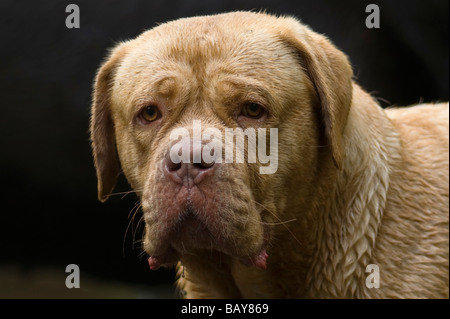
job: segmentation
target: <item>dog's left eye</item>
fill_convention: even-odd
[[[160,113],[157,107],[153,105],[151,105],[146,107],[141,111],[140,115],[143,120],[147,122],[151,122],[156,120],[159,118],[160,114]]]
[[[247,117],[250,118],[256,119],[260,118],[264,115],[265,111],[263,107],[260,105],[256,103],[248,103],[246,104],[245,104],[242,110],[242,114]]]

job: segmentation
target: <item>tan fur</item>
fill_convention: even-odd
[[[237,12],[221,15],[183,19],[161,25],[128,42],[119,44],[99,71],[95,85],[91,127],[93,150],[99,183],[99,198],[104,201],[112,190],[119,170],[118,155],[124,174],[141,199],[146,230],[143,248],[150,256],[158,254],[168,246],[167,230],[177,219],[178,198],[169,182],[163,177],[161,165],[170,142],[168,135],[173,128],[182,127],[192,130],[192,121],[196,120],[222,130],[228,127],[277,127],[279,136],[278,172],[265,176],[258,173],[259,164],[224,164],[205,183],[198,217],[223,244],[210,247],[194,235],[183,238],[183,247],[176,247],[178,263],[178,287],[187,298],[449,298],[448,226],[449,208],[449,103],[384,110],[352,80],[352,71],[347,58],[324,37],[315,33],[292,18],[281,18],[259,13]],[[270,116],[263,120],[235,117],[240,105],[250,100],[266,106]],[[149,103],[161,109],[161,119],[143,127],[136,122],[136,113]],[[241,263],[242,258],[256,254],[264,246],[269,256],[265,270]],[[374,263],[380,268],[380,288],[366,288],[366,267]]]

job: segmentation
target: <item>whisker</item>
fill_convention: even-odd
[[[132,218],[130,217],[133,216],[135,212],[135,211],[141,204],[139,199],[138,202],[137,200],[133,207],[130,211],[128,215],[128,218]]]
[[[140,211],[140,209],[142,206],[140,203],[137,208],[136,208],[132,218],[133,219],[132,228],[132,244],[134,248],[134,244],[136,241],[136,235],[138,231],[138,228],[140,223],[143,219],[143,215],[140,217],[135,228],[133,228],[134,222],[138,212]]]
[[[131,230],[132,240],[136,239],[135,238],[135,234],[133,228],[134,221],[137,213],[141,207],[141,202],[142,201],[138,200],[133,207],[128,215],[129,221],[124,235],[122,249],[123,256],[125,256],[125,245],[126,237],[131,226]],[[131,214],[131,219],[130,217]]]
[[[128,195],[130,194],[137,193],[143,190],[143,186],[142,188],[139,188],[128,191],[118,192],[114,192],[108,195],[110,196],[114,196],[123,195],[121,199],[122,199]]]
[[[138,255],[138,257],[137,255],[138,259],[141,259],[146,257],[146,253],[143,249]]]
[[[138,221],[136,227],[136,228],[133,234],[133,248],[135,244],[142,242],[142,239],[140,239],[136,240],[136,235],[138,232],[139,227],[144,220],[144,216],[142,214]]]
[[[261,224],[270,225],[272,226],[285,224],[296,221],[298,219],[294,218],[293,219],[285,221],[277,222],[269,223],[271,222],[261,222]]]
[[[275,224],[279,225],[283,225],[285,228],[290,234],[297,242],[300,246],[304,246],[303,245],[301,242],[287,226],[286,224],[289,222],[296,221],[296,219],[292,219],[287,221],[282,221],[276,214],[260,203],[253,201],[254,203],[259,205],[265,210],[278,220],[278,223]],[[260,223],[265,223],[263,222],[262,222]]]

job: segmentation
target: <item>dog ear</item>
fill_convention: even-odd
[[[92,145],[92,149],[98,182],[98,199],[102,202],[106,201],[114,188],[120,171],[120,166],[116,148],[114,125],[111,113],[110,104],[110,90],[112,86],[115,71],[122,58],[125,53],[123,46],[119,46],[113,50],[106,62],[102,65],[97,73],[94,85],[91,112],[90,133]]]
[[[313,83],[320,101],[320,112],[324,127],[327,141],[330,146],[333,160],[336,167],[341,169],[344,157],[343,140],[343,134],[352,101],[352,69],[348,60],[344,53],[338,50],[327,38],[312,31],[308,28],[300,24],[294,19],[289,19],[290,26],[281,30],[283,40],[288,42],[290,46],[294,47],[300,57],[302,65]]]

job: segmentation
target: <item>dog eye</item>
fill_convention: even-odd
[[[244,105],[242,112],[243,115],[250,118],[257,119],[263,116],[265,112],[265,111],[262,106],[256,103],[246,103],[248,104]]]
[[[140,115],[143,120],[147,122],[151,122],[156,120],[160,117],[160,113],[157,107],[153,105],[151,105],[146,107],[141,111]]]

